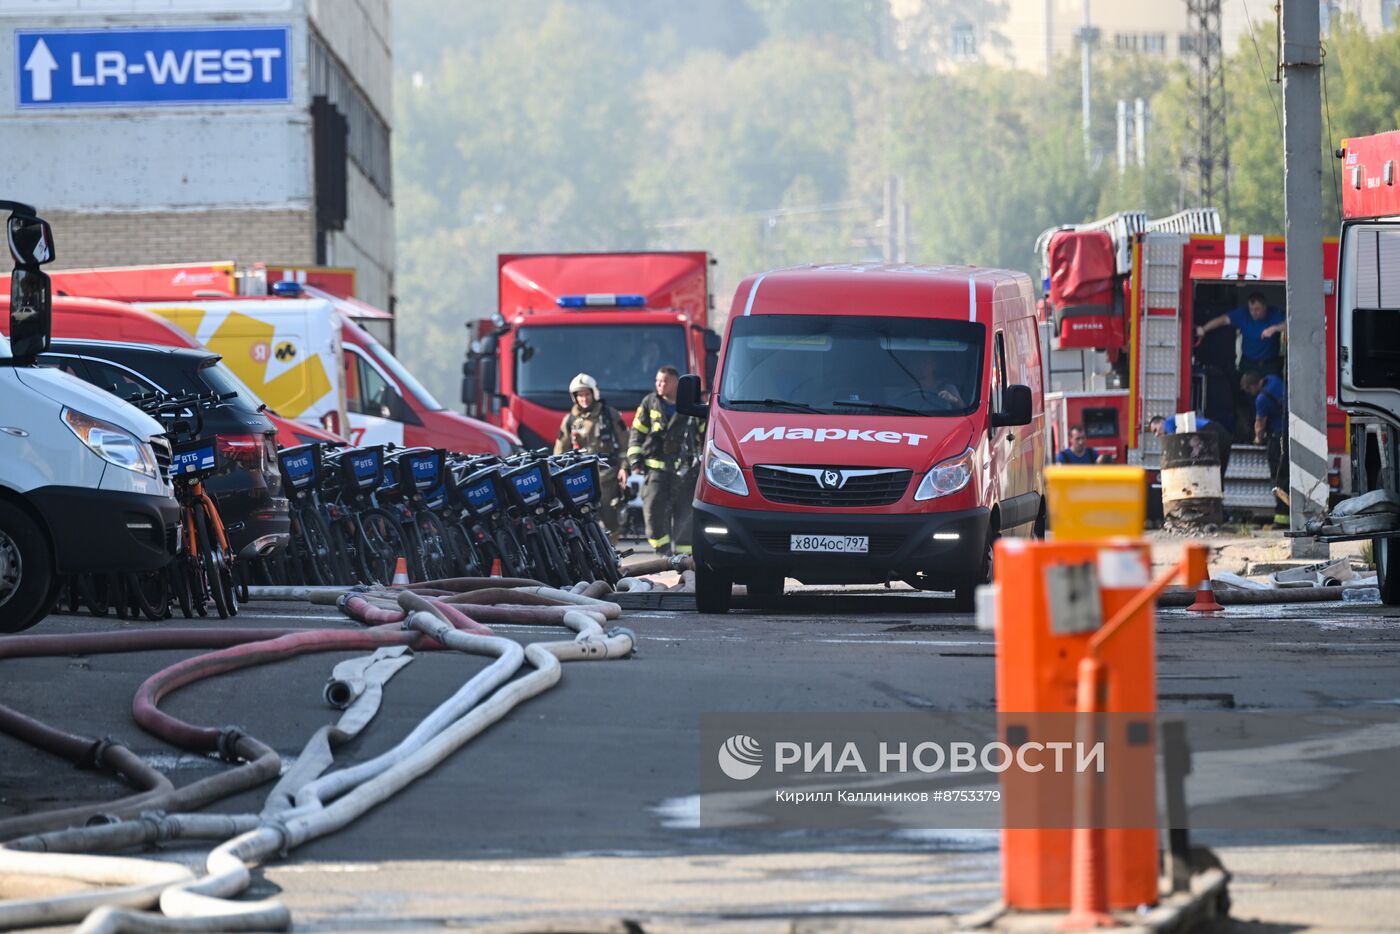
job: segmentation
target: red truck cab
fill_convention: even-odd
[[[671,364],[684,373],[701,374],[707,385],[720,349],[718,335],[706,327],[712,302],[708,281],[710,258],[706,252],[565,253],[561,254],[505,254],[498,257],[498,309],[492,319],[480,320],[464,366],[462,398],[468,414],[517,433],[527,448],[552,447],[563,417],[572,403],[567,388],[574,375],[584,371],[598,380],[602,397],[630,423],[636,407],[652,388],[657,367]]]
[[[880,583],[898,579],[924,590],[954,591],[961,608],[970,608],[976,586],[991,579],[991,545],[1000,534],[1043,533],[1045,440],[1041,365],[1031,281],[1022,273],[964,267],[834,265],[790,268],[751,277],[736,290],[715,391],[703,406],[697,378],[682,378],[677,408],[708,419],[706,447],[696,487],[694,525],[697,601],[702,612],[724,612],[736,581],[759,593],[781,592],[784,577],[824,584]]]

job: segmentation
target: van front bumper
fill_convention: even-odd
[[[175,498],[136,493],[50,485],[25,494],[43,517],[54,544],[57,570],[62,573],[107,572],[133,572],[158,569],[168,564],[174,553],[175,532],[181,511]]]
[[[694,502],[693,542],[696,561],[741,583],[778,574],[810,584],[844,584],[881,583],[891,579],[906,580],[928,589],[948,590],[975,585],[981,573],[990,519],[990,510],[981,507],[956,511],[902,515],[894,514],[804,513],[735,509]],[[868,553],[824,553],[792,552],[792,535],[868,536]]]

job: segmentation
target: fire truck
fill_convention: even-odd
[[[1147,427],[1153,417],[1193,411],[1225,425],[1235,437],[1223,494],[1227,513],[1257,516],[1274,508],[1273,486],[1264,449],[1252,443],[1252,410],[1238,390],[1236,330],[1221,327],[1196,341],[1194,328],[1245,304],[1251,293],[1261,293],[1270,306],[1285,307],[1285,250],[1283,237],[1223,234],[1218,213],[1210,208],[1189,210],[1161,219],[1150,219],[1145,212],[1121,212],[1095,222],[1047,229],[1036,242],[1043,272],[1040,323],[1048,374],[1047,413],[1056,452],[1066,445],[1069,425],[1083,424],[1089,446],[1115,462],[1158,468],[1160,441]],[[1351,486],[1348,426],[1334,393],[1328,399],[1329,482],[1335,494],[1346,494]],[[1337,240],[1324,243],[1324,306],[1330,346],[1335,324]],[[1329,377],[1335,377],[1335,355],[1329,355]]]
[[[567,386],[582,371],[596,378],[603,398],[630,422],[638,403],[652,389],[657,368],[672,364],[683,374],[698,373],[708,387],[717,361],[721,337],[707,326],[714,303],[709,287],[709,268],[714,262],[706,252],[616,252],[557,254],[505,254],[498,256],[498,308],[491,318],[478,320],[463,368],[462,398],[467,414],[515,432],[527,448],[552,447],[564,415],[572,405]]]

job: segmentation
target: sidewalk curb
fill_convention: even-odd
[[[1157,906],[1141,915],[1121,911],[1116,913],[1123,925],[1112,930],[1118,934],[1185,934],[1213,921],[1228,916],[1229,906],[1228,884],[1230,876],[1213,852],[1205,848],[1193,848],[1191,855],[1192,870],[1191,891],[1163,896]],[[981,910],[953,919],[953,931],[965,932],[1008,931],[1017,934],[1058,934],[1058,926],[1066,913],[1062,911],[1019,912],[998,901]]]

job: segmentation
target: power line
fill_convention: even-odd
[[[1273,94],[1262,59],[1262,55],[1254,31],[1252,17],[1249,12],[1247,0],[1244,0],[1244,7],[1246,15],[1246,20],[1260,70],[1261,78],[1265,84],[1266,94],[1269,98],[1274,109],[1281,139],[1284,133],[1283,124],[1278,104]]]
[[[1325,45],[1320,44],[1321,54],[1321,66],[1322,86],[1327,125],[1328,144],[1325,156],[1331,168],[1331,174],[1334,191],[1334,200],[1338,218],[1340,218],[1342,211],[1336,158],[1332,157],[1332,150],[1336,142],[1336,138],[1333,133],[1328,92],[1326,60],[1327,52]]]

